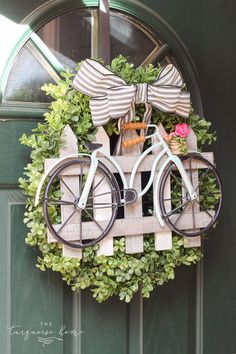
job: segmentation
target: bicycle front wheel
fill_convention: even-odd
[[[92,187],[89,194],[86,206],[83,210],[78,207],[78,202],[87,180],[88,174],[91,164],[91,159],[87,157],[81,157],[67,162],[58,167],[51,176],[46,186],[43,198],[43,211],[46,223],[50,233],[58,241],[70,247],[83,249],[94,245],[101,241],[108,233],[111,229],[116,217],[119,204],[120,204],[120,191],[116,180],[110,171],[99,161]]]
[[[197,197],[192,202],[185,184],[181,176],[174,163],[170,164],[165,171],[160,182],[160,187],[159,200],[161,213],[163,218],[167,224],[173,231],[182,236],[192,237],[206,233],[213,227],[219,214],[222,202],[222,185],[218,174],[214,166],[207,160],[200,155],[195,153],[191,153],[180,158],[186,170],[190,180],[195,190]],[[171,187],[171,192],[168,192],[169,182]]]

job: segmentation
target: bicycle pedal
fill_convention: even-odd
[[[125,203],[128,204],[133,203],[137,200],[138,196],[137,191],[135,189],[131,188],[127,189],[124,190],[124,195]]]

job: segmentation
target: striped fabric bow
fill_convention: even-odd
[[[91,97],[90,102],[90,106],[93,122],[95,126],[101,126],[107,124],[112,119],[116,119],[128,116],[131,117],[134,115],[134,104],[145,103],[147,113],[150,119],[151,111],[151,106],[155,107],[164,112],[175,113],[185,118],[189,116],[190,102],[190,94],[182,89],[183,82],[177,69],[171,63],[162,69],[157,78],[151,85],[146,83],[127,85],[125,81],[111,72],[99,63],[91,59],[87,59],[82,63],[78,72],[73,81],[73,87],[84,94]]]

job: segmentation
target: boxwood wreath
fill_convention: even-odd
[[[70,258],[62,255],[62,245],[58,243],[48,243],[45,224],[42,211],[42,205],[34,207],[34,200],[37,187],[43,173],[45,158],[58,157],[60,147],[62,143],[60,138],[65,125],[69,124],[78,138],[79,151],[87,152],[83,142],[94,141],[96,130],[92,124],[89,106],[89,98],[73,89],[71,84],[75,74],[66,69],[62,74],[62,79],[56,84],[47,84],[42,87],[43,91],[53,99],[45,118],[44,122],[40,122],[30,135],[23,134],[20,140],[22,144],[31,148],[31,162],[25,167],[24,178],[19,179],[20,185],[27,197],[24,223],[28,226],[29,230],[25,242],[30,246],[37,246],[42,254],[37,259],[36,267],[43,271],[49,269],[61,273],[62,279],[70,286],[73,291],[77,291],[81,289],[90,288],[94,297],[99,303],[117,294],[121,300],[129,302],[140,287],[143,298],[148,298],[150,294],[158,285],[162,285],[175,277],[175,270],[177,266],[195,264],[201,259],[202,255],[200,248],[184,248],[184,242],[182,237],[174,235],[172,250],[155,251],[153,234],[149,234],[144,236],[144,253],[130,255],[125,253],[125,237],[114,238],[114,256],[97,256],[96,251],[99,245],[86,249],[83,253],[83,259]],[[197,136],[199,148],[204,144],[211,144],[216,138],[216,133],[210,131],[211,123],[191,112],[190,117],[186,120],[175,115],[161,112],[153,107],[152,122],[156,124],[162,123],[167,132],[171,132],[178,123],[186,122],[192,127]],[[151,83],[157,76],[162,66],[155,67],[151,64],[144,68],[136,68],[128,62],[126,58],[120,55],[112,61],[108,68],[116,74],[120,76],[128,83]],[[116,120],[114,120],[104,127],[108,135],[112,136],[119,133]],[[136,118],[138,122],[144,111],[144,107],[140,104],[136,111]],[[204,186],[207,191],[214,190],[214,181],[208,180]],[[178,193],[178,186],[172,186],[172,193]],[[147,209],[152,214],[151,204]],[[77,72],[79,66],[74,70]],[[55,212],[55,220],[57,216]]]

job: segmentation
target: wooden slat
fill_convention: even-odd
[[[166,232],[156,233],[155,234],[155,249],[158,251],[171,249],[172,247],[172,232],[170,231],[164,231]]]
[[[113,157],[118,163],[121,167],[124,173],[131,173],[133,167],[136,161],[137,161],[138,155],[132,155],[134,156],[126,155],[124,156],[113,156]],[[137,172],[146,172],[150,171],[153,162],[156,157],[156,153],[155,155],[150,155],[146,156],[144,160],[142,162],[137,170]],[[112,173],[113,173],[117,172],[113,165],[108,161],[105,157],[99,156],[99,160],[105,164],[109,169]],[[60,161],[56,158],[51,158],[53,159],[45,159],[45,171],[47,172],[52,165],[57,161]],[[205,152],[201,154],[203,157],[212,163],[214,162],[213,152]],[[203,168],[205,165],[198,161],[198,162],[194,161],[193,164],[193,168]],[[73,170],[73,166],[70,170],[71,171],[62,172],[71,175],[76,173],[76,170]],[[183,165],[186,166],[186,162],[183,162]],[[157,165],[157,172],[159,167]],[[59,163],[57,167],[61,165]],[[63,160],[62,165],[64,162]]]
[[[60,183],[60,187],[62,192],[62,200],[74,201],[74,195],[70,192],[73,192],[75,196],[79,195],[79,177],[77,171],[77,175],[63,175],[63,179]],[[75,135],[69,125],[65,125],[67,126],[64,128],[62,136],[63,144],[59,151],[59,157],[61,158],[66,156],[70,154],[74,154],[78,153],[77,139]],[[62,223],[66,221],[70,215],[74,212],[74,205],[61,205],[61,215]],[[74,249],[63,245],[63,255],[72,257],[81,258],[82,256],[82,251],[79,249]],[[76,225],[77,235],[77,240],[80,234],[80,224],[81,214],[78,209],[76,212],[68,222],[68,223],[72,223]],[[66,241],[68,236],[65,232],[65,239]],[[70,171],[70,168],[66,169]]]
[[[190,132],[187,138],[187,146],[188,150],[193,151],[197,151],[197,138],[195,133],[193,132],[192,128],[190,128]],[[195,237],[185,237],[184,240],[184,246],[187,248],[196,247],[200,247],[201,245],[201,236],[197,236]],[[197,171],[192,171],[192,183],[195,188],[198,186],[198,172],[193,163],[191,167]],[[199,205],[196,203],[194,203],[194,210],[195,212],[199,211]],[[188,213],[188,208],[191,208],[191,204],[190,206],[186,208],[185,212]],[[188,176],[190,177],[190,173],[187,171]],[[197,167],[200,168],[200,166]]]
[[[67,177],[68,176],[63,176],[63,182],[64,183],[60,182],[60,187],[62,195],[61,194],[61,199],[66,201],[73,202],[74,202],[75,199],[71,193],[72,192],[73,192],[75,196],[80,194],[79,193],[79,185],[78,178],[76,175],[75,177],[71,176]],[[78,209],[75,213],[74,212],[75,210],[74,205],[61,205],[61,222],[63,223],[69,218],[71,223],[78,223],[78,233],[79,231],[80,216],[80,212]],[[74,213],[74,215],[70,218],[70,216]],[[70,190],[66,187],[69,186]]]
[[[184,247],[188,248],[195,247],[200,247],[201,245],[201,235],[194,237],[184,237]],[[194,188],[197,188],[198,184],[198,174],[197,170],[196,170],[192,172],[192,184]],[[192,216],[192,203],[190,203],[190,205],[186,207],[185,212],[186,213],[191,213],[192,225],[193,226],[194,224]],[[197,204],[196,201],[193,205],[194,211],[196,213],[200,211],[199,204]],[[181,190],[184,196],[186,195],[186,191]],[[189,176],[190,179],[190,172],[187,171],[187,175]]]
[[[164,232],[155,232],[154,236],[155,238],[155,248],[157,251],[171,249],[172,247],[172,233],[171,231],[168,231]],[[168,179],[166,185],[164,193],[164,197],[166,198],[170,198],[171,191],[170,184],[170,179]],[[162,124],[159,124],[159,131],[162,136],[166,136],[166,132]],[[156,157],[161,150],[159,147],[154,150],[153,151],[154,157]],[[157,172],[158,170],[166,158],[165,156],[159,163],[157,168]],[[152,143],[155,144],[158,142],[157,137],[153,136]],[[171,202],[170,202],[168,207],[169,211],[171,207]],[[159,199],[159,195],[155,196]]]
[[[82,258],[82,251],[81,249],[77,249],[69,247],[70,246],[63,245],[63,255],[67,257],[76,258]],[[78,235],[78,232],[77,233]]]
[[[67,167],[69,168],[63,170],[63,173],[60,174],[61,181],[60,182],[60,187],[62,194],[61,199],[64,200],[73,202],[75,198],[74,195],[79,195],[79,185],[78,181],[80,170],[77,169],[76,173],[72,174],[70,173],[71,167]],[[77,140],[75,135],[69,125],[66,125],[63,131],[62,136],[63,145],[59,151],[59,158],[62,158],[70,154],[74,154],[78,153]],[[69,216],[73,213],[74,209],[74,205],[61,205],[61,213],[62,223],[67,220]],[[80,217],[79,213],[75,213],[70,221],[73,223],[80,223]],[[75,168],[72,169],[75,170]]]
[[[60,158],[71,154],[75,154],[78,153],[77,140],[77,139],[70,126],[67,124],[64,129],[62,135],[62,141],[63,145],[60,149],[59,152]]]
[[[126,254],[132,254],[136,253],[143,252],[143,234],[137,230],[137,234],[135,233],[130,237],[126,238]],[[142,209],[142,198],[139,198],[135,203],[125,206],[124,209],[125,218],[134,217],[139,217],[141,221],[143,216]],[[128,155],[135,155],[136,159],[140,154],[140,146],[137,144],[129,148],[122,149],[122,154],[125,155],[124,158],[127,158]],[[135,179],[133,188],[137,190],[138,193],[141,189],[141,173],[136,173]],[[124,133],[123,140],[127,140],[132,139],[138,137],[138,134],[133,130],[129,130]],[[127,231],[125,227],[122,234],[127,235]],[[127,182],[130,178],[130,174],[126,174]],[[129,224],[128,228],[133,228],[133,225]]]
[[[99,248],[96,255],[106,255],[108,256],[113,255],[113,238],[111,233],[109,237],[105,237],[99,244]],[[106,153],[110,154],[110,140],[103,127],[99,127],[96,134],[96,142],[103,144],[103,148],[106,152]],[[100,222],[102,220],[107,220],[111,217],[112,213],[111,209],[105,208],[107,209],[94,209],[94,216],[96,220]],[[103,181],[96,189],[96,194],[106,193],[110,191],[110,187],[107,182]],[[104,203],[111,203],[112,199],[110,194],[98,197],[94,198],[94,202],[98,203],[102,201]],[[98,174],[95,178],[94,185],[98,183],[101,178]]]
[[[134,235],[148,233],[163,232],[167,232],[171,229],[166,225],[162,228],[159,224],[155,216],[148,216],[143,218],[137,217],[120,219],[116,219],[110,233],[113,237],[117,237],[123,235],[125,229],[125,235],[129,238]],[[63,229],[62,236],[67,238],[68,240],[73,241],[77,240],[78,233],[76,227],[78,226],[75,224],[69,224]],[[96,232],[96,225],[92,222],[82,222],[83,232],[83,239],[91,239],[91,235]],[[206,226],[209,222],[209,215],[205,212],[198,212],[197,217],[196,226],[200,228]],[[191,226],[190,214],[184,214],[179,224],[182,230],[188,230]],[[48,235],[50,242],[56,242],[53,236],[48,232]],[[108,220],[104,220],[99,223],[103,227],[107,226]],[[172,221],[174,222],[179,215],[174,215]],[[61,226],[59,224],[53,226],[55,230]],[[213,217],[214,212],[210,210],[208,211]],[[64,234],[68,234],[65,237]]]
[[[158,251],[163,250],[167,250],[172,248],[172,233],[171,231],[167,231],[167,232],[155,233],[155,249]],[[170,178],[168,177],[165,188],[164,193],[164,198],[166,199],[170,198],[171,194],[170,182]],[[171,201],[168,202],[169,205],[166,205],[166,210],[167,212],[171,210]],[[158,198],[160,197],[158,196],[157,196]]]

